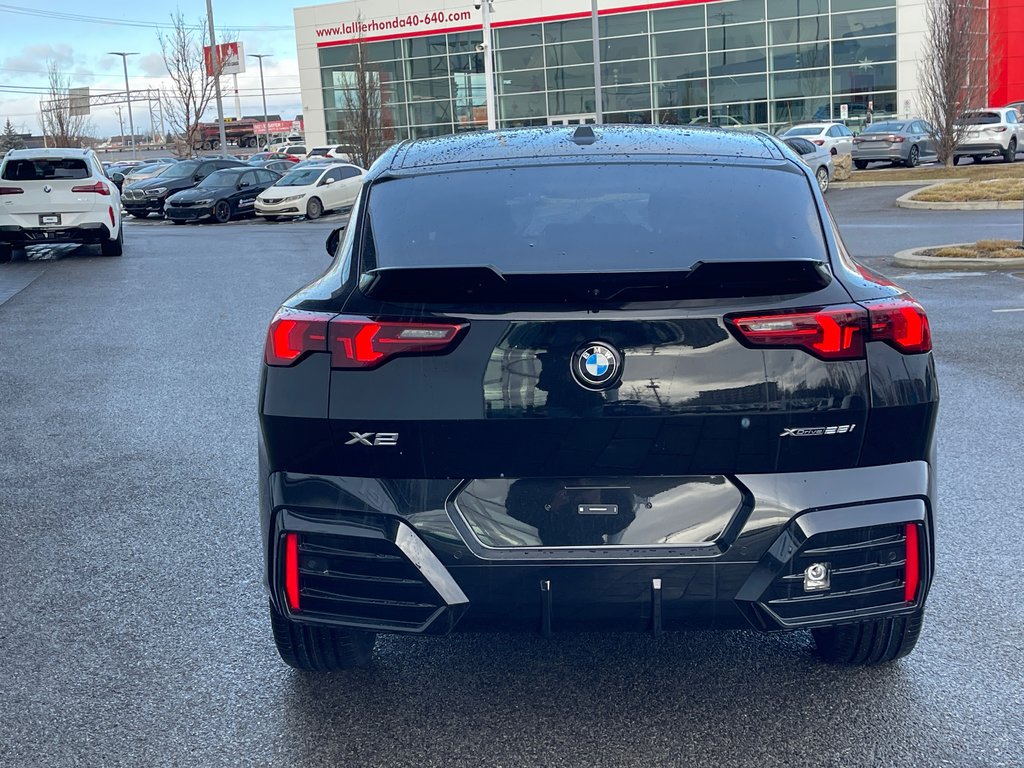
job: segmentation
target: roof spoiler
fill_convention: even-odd
[[[504,273],[490,265],[403,267],[385,267],[372,270],[360,275],[359,289],[368,297],[376,300],[403,303],[513,302],[538,303],[594,303],[754,297],[811,293],[827,287],[832,281],[831,270],[825,262],[811,259],[790,260],[744,260],[697,262],[689,270],[532,273]]]

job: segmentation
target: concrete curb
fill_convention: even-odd
[[[832,187],[839,189],[849,189],[904,186],[926,186],[938,183],[945,183],[955,181],[957,179],[929,179],[918,181],[892,181],[888,180],[870,181],[847,181],[833,182]]]
[[[923,255],[921,251],[941,246],[929,246],[925,248],[908,249],[898,252],[894,255],[894,262],[899,266],[917,269],[934,270],[964,270],[987,271],[1024,268],[1024,255],[1020,258],[1004,259],[979,258],[975,259],[934,257]],[[972,244],[950,244],[951,246]]]
[[[924,190],[939,186],[949,182],[936,182],[922,189],[912,190],[897,198],[896,206],[901,208],[919,210],[958,211],[1003,210],[1024,210],[1024,201],[979,201],[957,202],[938,202],[918,201],[910,198]]]

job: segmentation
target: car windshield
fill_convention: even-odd
[[[998,124],[1004,121],[1000,113],[992,112],[981,112],[979,113],[968,113],[958,122],[963,125],[985,125]]]
[[[40,158],[36,159],[12,159],[5,165],[2,178],[9,181],[22,181],[76,179],[84,179],[89,178],[90,172],[85,160],[77,158]]]
[[[808,136],[817,135],[822,132],[822,127],[804,126],[802,127],[797,127],[789,129],[784,135],[789,136]]]
[[[903,130],[905,123],[901,122],[883,122],[873,124],[865,129],[863,133],[897,133]]]
[[[193,175],[199,166],[199,161],[183,161],[169,166],[162,176],[169,178],[180,178]]]
[[[137,167],[131,170],[131,174],[136,175],[149,174],[158,175],[164,173],[170,166],[169,164],[154,164]]]
[[[552,165],[451,172],[380,181],[370,189],[369,207],[377,267],[493,266],[505,273],[535,273],[689,269],[699,261],[827,259],[818,213],[804,177],[794,170],[731,165],[594,163],[585,165]],[[751,232],[758,232],[757,247],[752,249]]]
[[[228,187],[237,185],[241,175],[250,169],[244,168],[239,168],[237,169],[225,169],[213,172],[202,181],[199,185],[201,187]]]
[[[316,183],[325,170],[326,165],[319,165],[295,170],[288,173],[274,185],[278,187],[299,186],[307,186]]]

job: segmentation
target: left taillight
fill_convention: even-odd
[[[72,192],[79,193],[92,193],[106,196],[110,196],[110,190],[107,184],[102,181],[98,181],[94,184],[90,185],[80,185],[72,187]]]
[[[5,195],[13,195],[24,194],[24,189],[18,187],[14,187],[0,186],[0,196]]]
[[[438,354],[448,351],[455,346],[468,323],[450,323],[387,321],[366,318],[282,309],[277,314],[269,327],[265,349],[265,360],[268,365],[281,366],[292,365],[308,353],[330,351],[332,368],[357,369],[376,368],[393,358],[402,355]]]

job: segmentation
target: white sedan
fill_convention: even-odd
[[[366,170],[354,165],[341,163],[334,163],[293,169],[257,197],[255,204],[256,215],[272,221],[282,218],[306,216],[309,220],[319,218],[324,212],[350,207],[358,195]]]
[[[847,127],[840,123],[829,123],[813,123],[796,125],[779,134],[781,138],[786,139],[796,137],[802,138],[828,150],[832,155],[841,154],[851,154],[853,149],[853,135]]]

